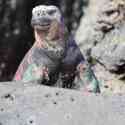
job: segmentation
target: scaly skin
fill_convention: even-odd
[[[38,48],[33,46],[28,53],[24,58],[17,71],[15,75],[14,81],[15,80],[21,80],[25,82],[26,82],[39,79],[43,80],[43,76],[47,81],[49,79],[48,74],[49,70],[48,72],[48,67],[45,66],[49,65],[50,67],[49,63],[51,64],[54,62],[48,58],[46,54],[42,53],[45,50],[41,50],[41,48]],[[56,66],[55,65],[54,63],[52,68],[52,66],[51,65],[51,70],[53,67],[54,70]],[[41,58],[41,54],[43,55]]]
[[[46,84],[53,83],[51,82],[56,81],[58,72],[58,68],[60,65],[60,63],[64,55],[65,50],[66,42],[64,38],[65,33],[64,32],[64,27],[63,23],[61,19],[61,14],[58,8],[54,6],[46,6],[42,5],[34,8],[32,12],[32,17],[31,24],[34,29],[35,41],[34,45],[33,46],[26,55],[20,65],[15,75],[14,80],[20,80],[26,82],[34,80],[41,80],[41,82],[46,81]]]

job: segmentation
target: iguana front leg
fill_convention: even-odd
[[[77,89],[87,92],[89,92],[100,93],[99,82],[96,77],[93,71],[90,66],[84,63],[80,63],[77,67],[78,76],[76,77],[76,81],[75,81],[77,85]]]
[[[17,81],[21,81],[26,82],[34,80],[38,80],[42,81],[44,79],[49,80],[49,72],[47,67],[42,65],[42,64],[38,66],[33,60],[34,60],[33,53],[35,52],[33,52],[35,47],[32,47],[25,57],[24,58],[19,67],[14,77],[14,80]]]
[[[34,63],[35,64],[30,64],[28,67],[28,68],[24,74],[23,75],[22,81],[27,82],[29,81],[40,80],[40,82],[41,82],[46,79],[47,80],[49,80],[48,70],[47,67],[39,67]]]

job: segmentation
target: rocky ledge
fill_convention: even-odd
[[[113,95],[108,96],[105,94],[101,95],[89,94],[77,91],[50,87],[39,85],[35,83],[21,83],[7,82],[5,83],[0,83],[0,125],[119,125],[124,125],[125,121],[125,95]]]

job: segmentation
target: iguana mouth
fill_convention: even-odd
[[[47,25],[43,24],[45,25],[41,24],[43,25],[34,25],[34,28],[42,31],[47,30],[49,30],[50,26],[50,24],[45,24]]]
[[[40,18],[38,19],[33,19],[31,20],[31,24],[35,29],[44,30],[48,30],[50,28],[52,20],[51,20],[47,18]]]

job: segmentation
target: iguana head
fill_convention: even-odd
[[[52,22],[55,21],[59,22],[60,24],[61,18],[61,14],[59,10],[56,6],[50,6],[42,5],[38,5],[40,6],[35,6],[37,7],[33,8],[32,12],[32,16],[31,25],[36,28],[42,30],[46,30],[50,27]]]
[[[61,13],[59,9],[55,6],[39,5],[38,7],[37,5],[34,9],[33,7],[32,14],[31,24],[32,26],[38,34],[46,33],[47,38],[51,39],[49,40],[57,39],[63,35],[64,29],[64,25],[63,25]]]

